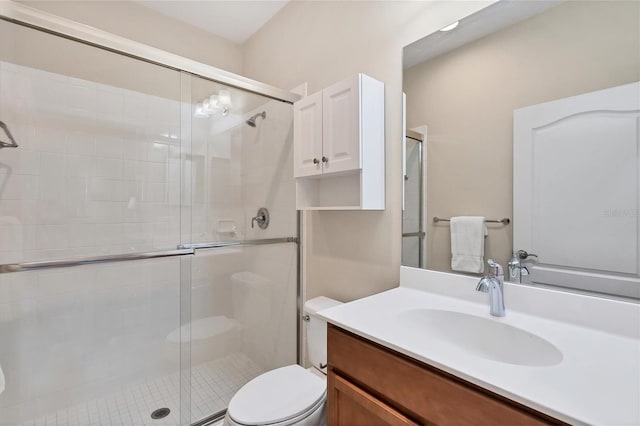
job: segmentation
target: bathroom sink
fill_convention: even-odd
[[[487,359],[510,364],[528,366],[552,366],[560,363],[563,357],[561,352],[550,342],[534,334],[519,328],[494,320],[464,313],[455,311],[432,309],[415,309],[400,312],[396,318],[403,326],[407,327],[425,337],[434,337],[434,345],[442,342],[455,346],[471,354]]]

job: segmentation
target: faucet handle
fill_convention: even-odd
[[[258,211],[256,216],[251,219],[251,228],[254,228],[254,223],[257,223],[259,228],[261,229],[265,229],[268,227],[270,219],[268,210],[264,207],[261,207]]]
[[[497,276],[503,275],[503,269],[501,265],[499,263],[492,259],[488,259],[487,264],[488,262],[489,267],[492,268],[492,275]]]

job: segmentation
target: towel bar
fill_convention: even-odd
[[[493,220],[485,220],[485,222],[490,223],[501,223],[505,225],[511,224],[510,223],[510,219],[508,218],[501,218],[503,219]],[[433,223],[437,223],[443,221],[448,222],[452,219],[439,218],[437,216],[433,218]]]

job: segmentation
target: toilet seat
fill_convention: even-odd
[[[324,405],[326,398],[326,381],[298,365],[289,365],[263,374],[255,378],[246,384],[234,395],[228,406],[227,415],[233,423],[246,426],[269,425],[276,425],[281,426],[293,424],[308,417]]]

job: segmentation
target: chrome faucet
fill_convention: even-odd
[[[488,264],[492,270],[492,271],[489,275],[482,278],[479,282],[475,290],[489,294],[490,304],[490,315],[500,317],[505,316],[505,310],[503,293],[504,283],[503,267],[492,259],[488,259]]]
[[[522,283],[522,277],[525,276],[530,275],[530,271],[528,267],[523,265],[522,261],[526,260],[532,257],[539,258],[536,254],[529,253],[524,250],[519,250],[515,252],[512,258],[508,264],[509,275],[509,279],[513,281],[517,277],[518,283]]]

